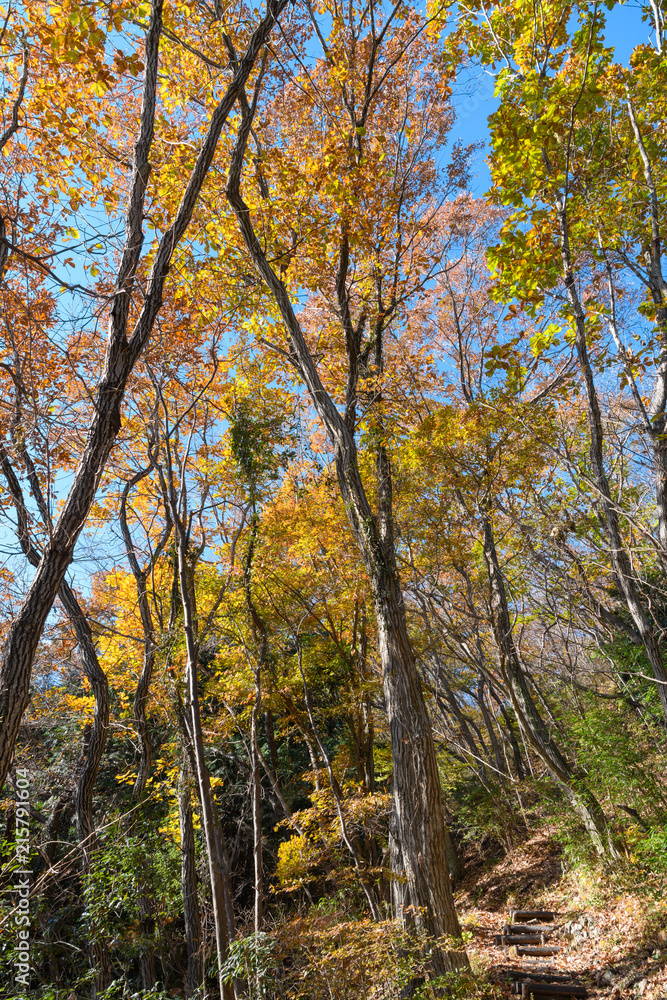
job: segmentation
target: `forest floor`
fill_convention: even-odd
[[[549,960],[548,970],[569,975],[587,984],[591,998],[667,1000],[667,894],[660,891],[658,880],[642,874],[643,887],[633,889],[632,871],[605,876],[604,871],[568,865],[554,831],[547,827],[500,858],[481,864],[468,857],[465,877],[455,893],[463,930],[473,934],[468,949],[474,966],[487,969],[490,981],[502,984],[502,993],[509,995],[512,985],[509,968],[520,969],[524,960],[512,956],[509,950],[493,942],[509,919],[509,909],[546,909],[558,913],[553,943],[561,944],[561,952]]]

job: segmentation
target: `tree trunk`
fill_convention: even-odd
[[[140,566],[127,517],[127,503],[131,489],[144,479],[155,466],[154,444],[149,442],[150,465],[136,473],[125,485],[121,497],[119,520],[127,557],[134,577],[144,640],[143,666],[136,687],[133,707],[134,711],[134,721],[140,746],[140,762],[132,794],[136,801],[141,800],[150,772],[152,751],[146,713],[148,698],[157,652],[157,637],[149,597],[147,582],[151,570],[162,553],[171,533],[172,525],[168,504],[165,505],[165,527],[151,557],[148,567],[144,569]]]
[[[262,704],[261,672],[268,654],[268,633],[264,620],[255,604],[252,591],[253,562],[259,527],[259,520],[256,509],[254,495],[254,484],[250,483],[252,509],[250,538],[244,569],[244,589],[246,604],[249,615],[255,651],[255,662],[253,670],[255,686],[255,696],[251,716],[251,739],[250,743],[251,769],[251,796],[253,827],[253,857],[255,884],[254,891],[254,931],[257,936],[262,928],[263,912],[264,879],[262,850],[263,846],[261,823],[261,792],[262,788],[259,743],[259,721]],[[259,992],[260,986],[258,982],[257,987]]]
[[[84,742],[84,759],[73,794],[73,799],[78,837],[83,851],[84,870],[90,875],[94,873],[96,851],[99,846],[93,818],[93,790],[107,739],[110,713],[108,680],[99,663],[90,625],[81,608],[75,594],[64,579],[58,594],[76,634],[79,653],[84,671],[93,691],[95,702],[93,723]],[[94,921],[89,921],[88,928],[89,941],[88,948],[89,962],[94,973],[93,996],[104,994],[111,981],[111,965],[108,944],[96,927]]]
[[[202,825],[210,876],[219,974],[219,984],[221,997],[225,1000],[233,1000],[233,988],[222,980],[222,968],[227,958],[229,944],[223,880],[224,864],[219,852],[219,841],[216,833],[209,772],[206,764],[197,687],[197,677],[196,654],[189,650],[186,671],[186,683],[188,691],[191,731],[202,815]]]
[[[211,795],[210,801],[213,818],[214,831],[217,847],[217,857],[221,859],[223,896],[228,941],[233,941],[236,935],[234,913],[230,885],[230,861],[226,846],[224,834],[214,801]],[[190,770],[193,775],[197,775],[197,766],[191,733],[191,726],[180,701],[177,706],[179,721],[184,743],[184,750],[187,756]],[[202,809],[199,782],[195,783],[198,803]]]
[[[419,675],[408,635],[402,598],[396,577],[379,565],[374,572],[373,584],[385,699],[390,730],[394,773],[394,797],[397,825],[405,869],[407,894],[414,909],[415,923],[435,939],[443,937],[460,938],[460,929],[454,905],[449,876],[444,818],[439,777],[430,719],[422,693]],[[436,948],[434,955],[436,968],[443,971],[469,967],[465,952]]]
[[[85,758],[74,792],[74,802],[78,836],[87,855],[96,847],[92,805],[93,788],[107,740],[110,713],[108,680],[99,663],[90,626],[73,591],[64,580],[59,591],[59,596],[75,631],[82,665],[93,692],[95,700],[94,717]]]
[[[187,957],[187,968],[185,986],[186,997],[192,996],[203,983],[203,949],[201,917],[198,897],[194,830],[191,797],[187,769],[183,765],[180,776],[179,801],[179,813],[181,848],[181,878]]]
[[[79,660],[93,693],[95,704],[93,723],[86,728],[83,745],[83,756],[78,769],[78,778],[73,794],[78,836],[84,852],[85,864],[89,866],[91,854],[96,847],[92,803],[94,785],[106,744],[109,724],[109,690],[107,678],[99,663],[91,628],[74,592],[64,578],[59,588],[58,595],[76,636]],[[12,497],[17,519],[17,533],[20,546],[30,565],[38,568],[42,556],[31,540],[30,517],[25,503],[23,490],[4,445],[0,444],[0,464]],[[50,513],[35,466],[24,442],[19,438],[17,447],[26,466],[29,484],[46,528],[52,529]]]
[[[264,714],[267,744],[272,775],[274,782],[280,785],[279,766],[278,755],[274,729],[273,714],[270,708],[267,708]]]
[[[486,700],[486,680],[481,674],[478,681],[477,699],[493,751],[497,775],[500,780],[504,785],[506,777],[503,758],[493,722]]]
[[[458,852],[448,829],[446,828],[445,834],[446,838],[446,850],[447,864],[453,888],[462,880],[464,870]]]
[[[433,656],[432,660],[436,663],[437,673],[437,681],[442,687],[445,693],[446,702],[441,696],[435,695],[442,713],[446,718],[447,706],[458,723],[463,738],[468,747],[474,763],[471,767],[484,788],[490,791],[490,786],[485,763],[480,748],[477,744],[469,727],[468,720],[462,711],[448,681],[445,671],[437,656]]]
[[[351,855],[374,920],[380,919],[376,887],[363,859],[363,853],[356,837],[350,836],[348,829],[343,806],[343,792],[335,775],[329,755],[316,725],[308,688],[302,662],[302,647],[298,638],[298,662],[304,690],[304,696],[310,724],[328,773],[330,785],[336,806],[342,838]]]
[[[153,445],[149,444],[150,466],[140,470],[126,483],[121,496],[119,519],[128,561],[134,577],[143,634],[144,648],[142,669],[136,686],[133,709],[134,721],[140,748],[140,759],[132,796],[137,803],[141,803],[150,772],[152,752],[147,716],[147,704],[157,651],[157,637],[149,597],[147,582],[151,568],[155,565],[170,536],[172,525],[168,504],[165,504],[166,514],[165,527],[153,552],[148,569],[143,569],[139,563],[127,517],[127,503],[131,489],[145,478],[155,466]],[[137,898],[142,938],[142,951],[139,958],[140,973],[143,987],[147,991],[154,987],[157,980],[154,942],[155,924],[155,905],[145,874],[139,870],[136,875]],[[133,812],[126,828],[130,831],[138,818],[138,812]]]
[[[186,649],[186,677],[187,707],[185,719],[199,793],[202,827],[210,877],[218,968],[219,989],[222,1000],[234,1000],[234,988],[223,980],[223,967],[227,959],[229,945],[228,922],[225,903],[224,881],[225,877],[221,838],[218,833],[210,783],[210,775],[206,762],[198,689],[198,654],[196,608],[188,559],[188,540],[174,487],[172,470],[169,469],[169,498],[172,518],[176,529],[179,592],[183,615],[183,626]]]
[[[255,701],[253,705],[251,724],[252,809],[253,821],[253,851],[255,886],[254,911],[254,930],[257,935],[262,928],[263,918],[263,883],[264,879],[263,870],[261,817],[261,767],[259,757],[258,732],[258,725],[261,708],[261,671],[259,665],[255,670]]]
[[[518,780],[523,780],[528,772],[524,765],[523,759],[520,746],[514,730],[514,726],[510,715],[507,708],[493,691],[494,698],[499,707],[504,720],[507,733],[507,738],[510,744],[512,751],[516,773]],[[501,726],[501,734],[504,732]]]
[[[654,179],[653,168],[640,128],[629,92],[627,106],[635,138],[642,162],[645,182],[649,193],[649,215],[651,226],[650,249],[647,256],[648,289],[656,309],[656,326],[660,341],[660,359],[657,367],[653,393],[648,413],[650,423],[647,427],[653,450],[656,485],[656,505],[663,572],[667,572],[667,342],[667,307],[665,300],[667,289],[662,267],[663,238],[662,234],[660,196]],[[609,283],[612,300],[612,319],[615,328],[615,310],[612,269],[608,264]],[[656,40],[659,53],[662,49],[661,29],[656,15]],[[654,15],[659,8],[652,3]]]
[[[389,888],[391,912],[394,919],[401,922],[405,927],[409,922],[409,913],[406,913],[406,888],[405,866],[401,846],[395,803],[392,803],[389,820],[389,837],[390,879]]]
[[[504,682],[508,687],[516,715],[528,740],[557,782],[561,786],[586,827],[599,854],[608,853],[615,858],[619,856],[603,811],[595,796],[586,788],[583,778],[569,763],[553,740],[531,696],[518,651],[515,645],[504,580],[498,558],[491,522],[487,511],[483,516],[483,549],[488,574],[494,633],[499,650]]]
[[[139,915],[139,928],[141,936],[142,949],[139,958],[139,967],[143,990],[151,990],[155,987],[157,979],[154,939],[156,926],[153,897],[145,879],[139,871],[137,875],[137,896]]]

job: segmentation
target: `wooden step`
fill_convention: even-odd
[[[519,986],[524,980],[546,981],[554,983],[562,982],[569,985],[572,981],[571,974],[567,975],[556,972],[548,971],[543,968],[539,969],[532,969],[528,966],[522,968],[509,970],[509,973],[514,976]]]
[[[548,958],[529,959],[523,958],[520,967],[522,972],[525,971],[522,981],[534,980],[536,981],[557,982],[569,983],[572,979],[572,973],[561,977],[553,975],[553,966],[549,965],[550,959]],[[513,974],[518,977],[519,973],[519,967],[516,967]]]
[[[532,946],[522,947],[518,945],[515,948],[515,953],[516,957],[531,956],[551,956],[559,953],[560,949],[559,946],[544,946],[534,947]]]
[[[510,935],[503,934],[495,937],[495,943],[507,946],[522,944],[528,945],[533,944],[544,944],[544,935],[540,934],[532,934]]]
[[[558,976],[547,974],[542,974],[537,972],[533,972],[524,978],[515,980],[513,984],[513,993],[520,996],[522,992],[522,988],[525,982],[533,982],[539,985],[550,986],[576,986],[577,988],[586,989],[579,983],[572,983],[569,976]]]
[[[586,998],[588,994],[586,988],[580,985],[574,983],[564,984],[547,983],[543,982],[524,981],[521,985],[521,997],[526,998],[533,996],[569,997],[582,998]]]
[[[510,913],[510,924],[520,923],[532,920],[541,920],[548,923],[555,921],[556,914],[551,911],[535,910],[512,910]]]
[[[512,924],[504,926],[502,933],[505,935],[518,934],[552,934],[555,928],[553,926],[533,924]]]

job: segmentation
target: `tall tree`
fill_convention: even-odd
[[[339,489],[371,583],[393,757],[396,823],[405,865],[409,902],[418,925],[434,940],[433,971],[468,967],[465,951],[437,944],[442,939],[461,939],[447,870],[444,816],[430,720],[407,627],[395,549],[389,428],[384,403],[388,342],[400,320],[403,303],[420,289],[443,258],[433,252],[438,240],[432,220],[447,192],[436,185],[431,149],[448,132],[452,118],[431,74],[431,52],[421,17],[397,3],[384,12],[374,3],[352,6],[344,16],[336,4],[309,5],[313,28],[323,50],[317,65],[289,84],[291,122],[283,113],[281,134],[309,135],[301,150],[281,148],[274,175],[272,159],[259,151],[257,215],[267,210],[275,223],[279,209],[291,219],[292,249],[274,237],[276,249],[267,253],[241,189],[243,166],[260,89],[246,102],[226,189],[254,267],[274,298],[288,344],[279,348],[303,382],[333,449]],[[290,290],[302,272],[321,313],[318,318],[327,342],[326,363],[321,365],[316,332],[297,316]],[[356,438],[363,420],[372,442],[375,466],[374,478],[362,473]],[[334,25],[326,39],[318,19],[325,13]],[[390,133],[398,117],[404,124],[398,135]],[[372,400],[361,418],[360,400]],[[452,189],[462,180],[453,169]],[[317,175],[316,191],[305,186]],[[394,170],[381,166],[388,155]],[[324,116],[325,132],[314,123]],[[294,278],[284,280],[294,264]]]
[[[10,764],[23,712],[28,704],[31,667],[44,624],[73,556],[74,548],[88,516],[102,471],[121,425],[121,406],[128,379],[152,332],[161,305],[164,286],[173,256],[188,226],[216,152],[220,135],[287,0],[268,0],[266,12],[249,39],[242,55],[235,64],[234,76],[215,107],[194,164],[182,191],[182,198],[171,223],[146,261],[148,274],[144,293],[137,288],[136,279],[142,260],[146,203],[157,106],[158,57],[162,28],[163,2],[155,0],[146,34],[144,78],[139,126],[134,146],[132,176],[127,203],[125,241],[114,286],[103,369],[90,393],[95,402],[92,420],[71,487],[35,573],[27,595],[12,624],[4,644],[0,676],[0,779],[3,783]]]
[[[614,49],[605,42],[606,8],[598,4],[577,8],[567,3],[553,4],[544,22],[538,14],[527,18],[501,3],[489,18],[483,5],[470,7],[449,43],[457,61],[463,52],[498,70],[499,110],[491,117],[493,198],[512,208],[491,256],[505,298],[516,297],[532,315],[551,297],[559,308],[560,324],[555,324],[546,348],[560,335],[574,344],[588,416],[590,470],[571,470],[577,475],[588,475],[604,519],[610,568],[650,663],[665,721],[667,717],[667,682],[661,628],[634,565],[627,538],[622,501],[610,475],[606,446],[605,415],[596,376],[613,354],[621,385],[628,388],[655,471],[657,533],[651,540],[664,573],[667,501],[664,419],[667,394],[665,282],[662,273],[662,233],[665,213],[664,148],[658,138],[663,120],[665,59],[659,25],[654,46],[638,45],[627,68],[614,61]],[[653,397],[648,403],[642,394],[645,365],[624,342],[618,301],[638,280],[645,290],[644,302],[639,301],[634,321],[643,327],[642,312],[650,317],[650,328],[642,330],[640,354],[656,357]],[[605,356],[597,350],[605,325],[609,328]]]

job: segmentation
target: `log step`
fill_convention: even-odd
[[[554,982],[559,981],[557,976],[552,975],[553,966],[549,965],[549,959],[539,958],[533,960],[524,958],[521,961],[521,972],[526,974],[522,977],[526,980],[541,980],[543,976],[545,981]],[[562,982],[567,983],[571,981],[572,975],[567,975],[562,977]],[[519,973],[519,969],[515,968],[513,972],[516,977]]]
[[[495,943],[507,946],[522,944],[528,945],[533,944],[544,944],[544,935],[540,934],[528,934],[514,935],[504,934],[495,937]]]
[[[559,953],[560,949],[559,946],[546,946],[534,947],[530,946],[524,947],[517,945],[515,948],[515,953],[517,957],[528,956],[551,956]]]
[[[511,924],[505,926],[502,932],[505,935],[520,934],[551,934],[554,930],[554,926],[533,924]]]
[[[532,992],[535,997],[559,997],[575,996],[573,997],[587,996],[585,989],[577,983],[576,984],[556,983],[538,983],[537,985],[545,987],[545,990],[539,993]],[[514,983],[513,992],[515,996],[522,996],[523,992],[523,988],[526,984],[525,981],[520,983]],[[562,993],[558,992],[556,993],[551,989],[549,989],[550,984],[552,986],[565,986],[568,991],[574,990],[574,993],[570,992]],[[583,993],[579,992],[584,989]]]
[[[573,983],[563,984],[528,982],[524,981],[521,985],[521,997],[526,998],[533,996],[568,997],[581,998],[586,998],[588,994],[586,988],[578,984]]]
[[[572,984],[571,975],[566,975],[540,969],[514,969],[510,971],[515,980],[515,987],[520,986],[523,981],[530,981],[554,983]]]
[[[553,911],[535,910],[512,910],[510,913],[510,922],[511,924],[534,920],[540,920],[549,923],[554,921],[556,915]]]

